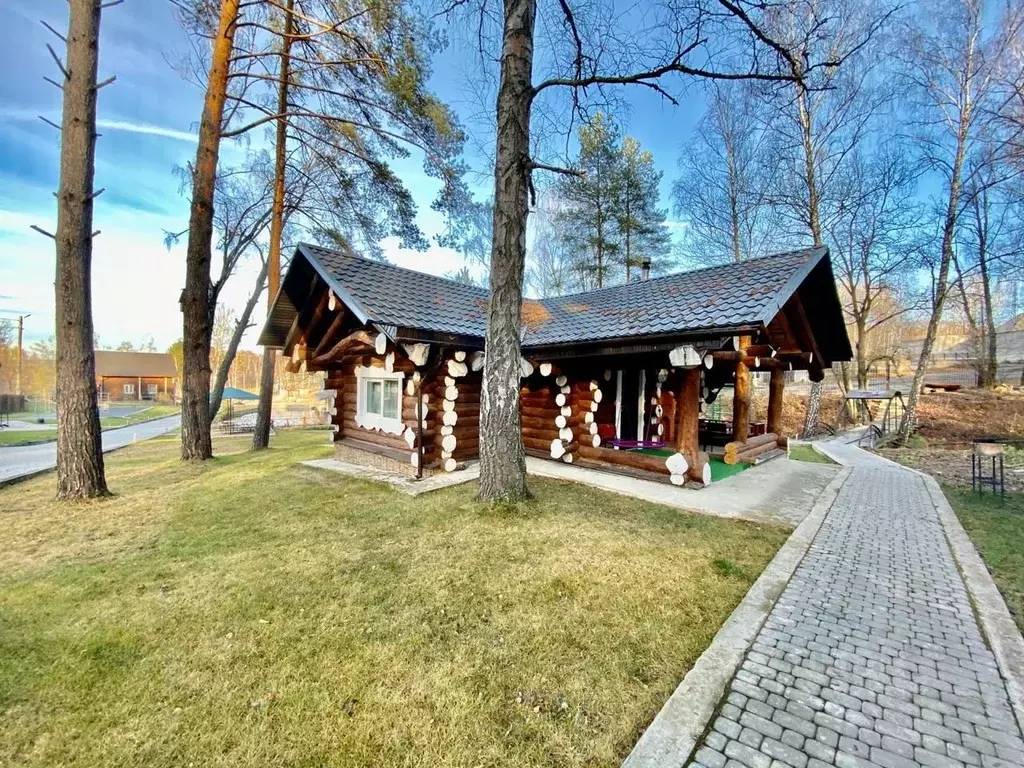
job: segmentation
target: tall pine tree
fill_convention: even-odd
[[[619,131],[610,117],[600,112],[590,122],[580,127],[578,134],[580,151],[571,173],[563,176],[557,186],[562,205],[557,217],[563,238],[575,253],[573,268],[579,275],[581,284],[587,289],[604,287],[616,265],[621,247],[618,224],[622,177],[622,157]]]
[[[636,270],[644,264],[665,266],[661,258],[668,250],[670,238],[666,223],[666,210],[659,208],[660,196],[659,186],[663,174],[654,167],[652,153],[642,150],[638,141],[628,135],[622,142],[621,153],[620,181],[617,187],[620,194],[616,220],[621,242],[621,259],[624,269],[626,282],[636,278]]]

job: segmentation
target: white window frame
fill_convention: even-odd
[[[150,383],[146,385],[147,387],[147,394],[151,395],[155,395],[159,394],[159,384]]]
[[[372,430],[398,435],[404,433],[405,427],[401,414],[402,408],[404,374],[400,372],[388,372],[383,368],[358,366],[355,371],[357,379],[357,396],[356,423],[360,428]],[[398,382],[398,413],[397,418],[393,418],[366,412],[366,382],[371,381],[378,381],[390,380]],[[383,409],[383,386],[382,384],[381,399]]]
[[[135,384],[127,383],[123,385],[123,394],[135,394]]]

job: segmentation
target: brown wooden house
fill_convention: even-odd
[[[174,400],[178,375],[172,355],[161,353],[132,352],[97,350],[95,356],[97,393],[100,401],[140,401],[155,400],[163,394]]]
[[[522,320],[521,433],[528,454],[658,478],[680,485],[689,480],[710,483],[707,450],[722,454],[727,462],[755,462],[785,440],[779,433],[785,373],[805,369],[818,381],[832,362],[850,359],[851,353],[827,249],[818,247],[551,299],[524,301]],[[484,336],[487,290],[306,244],[298,246],[259,342],[283,350],[294,368],[326,371],[324,398],[329,398],[336,450],[344,458],[411,473],[454,470],[478,454],[480,393],[486,362]],[[750,425],[750,371],[770,372],[768,423]],[[723,389],[733,394],[730,423],[715,422],[701,414]]]

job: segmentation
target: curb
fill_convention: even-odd
[[[685,765],[712,718],[729,682],[738,668],[746,652],[816,536],[841,487],[853,470],[844,466],[829,483],[810,512],[780,549],[726,621],[637,742],[623,763],[623,768],[660,768]]]
[[[951,550],[957,563],[968,593],[972,601],[984,635],[994,656],[1008,693],[1019,726],[1024,732],[1024,640],[988,570],[935,479],[928,475],[918,472],[922,477],[937,512]]]

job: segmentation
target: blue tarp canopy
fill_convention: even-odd
[[[259,400],[259,395],[251,393],[247,391],[232,387],[227,387],[223,390],[222,399],[225,400],[242,400],[255,401]]]

